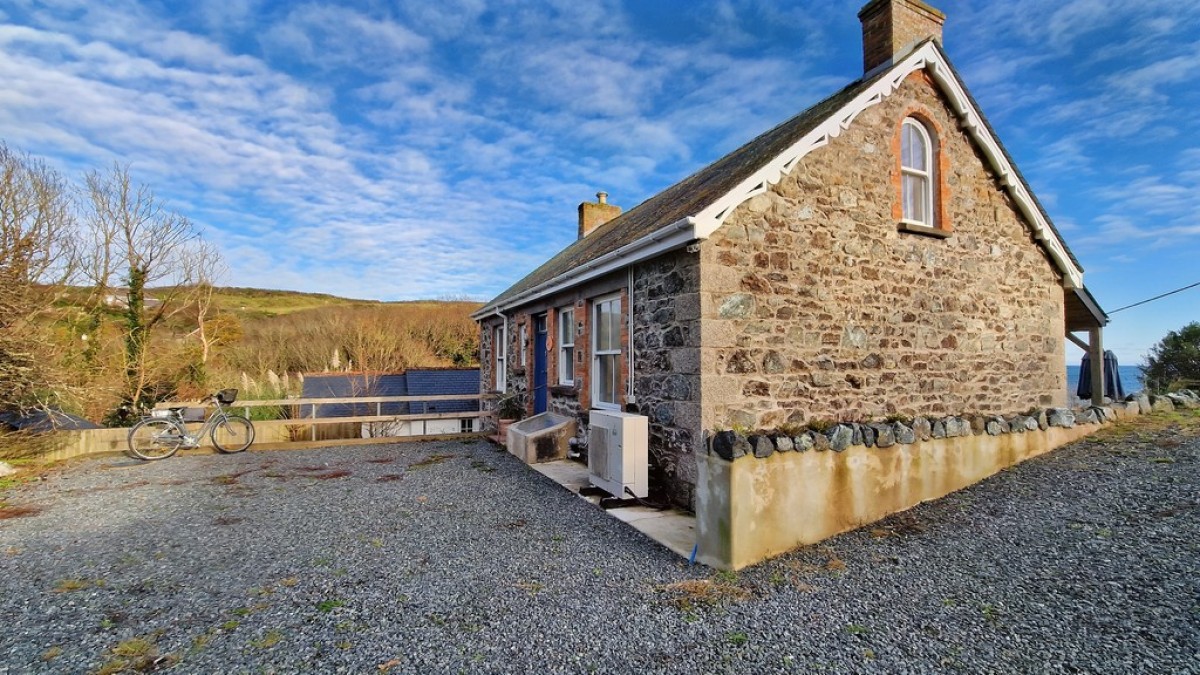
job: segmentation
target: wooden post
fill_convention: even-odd
[[[1092,406],[1102,406],[1105,393],[1104,388],[1104,351],[1102,341],[1102,328],[1098,326],[1089,329],[1089,345],[1090,371],[1092,386]]]

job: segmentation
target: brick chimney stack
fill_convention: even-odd
[[[620,215],[622,211],[621,207],[607,203],[607,192],[597,192],[597,202],[582,202],[578,208],[578,238],[582,239],[603,224]]]
[[[942,12],[920,0],[871,0],[858,13],[863,29],[864,73],[869,73],[878,67],[890,64],[906,55],[919,43],[933,36],[941,44],[945,17]]]

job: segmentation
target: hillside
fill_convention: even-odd
[[[478,327],[470,316],[480,303],[464,301],[419,301],[385,302],[344,298],[326,294],[232,287],[215,289],[211,310],[202,318],[186,293],[150,334],[145,384],[156,398],[199,395],[214,388],[241,386],[247,396],[271,398],[294,392],[278,379],[288,374],[337,371],[396,372],[415,367],[470,367],[478,364]],[[95,291],[75,286],[57,295],[56,310],[41,317],[48,355],[65,386],[63,407],[98,421],[122,405],[120,395],[125,382],[127,340],[125,311],[118,301],[94,309]],[[169,288],[148,289],[148,299],[170,296]]]

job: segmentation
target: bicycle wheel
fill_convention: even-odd
[[[255,436],[255,430],[251,422],[243,416],[229,415],[213,426],[210,435],[214,448],[223,453],[234,453],[243,451],[251,445]]]
[[[143,419],[130,430],[127,440],[130,452],[139,459],[150,461],[164,459],[176,453],[184,441],[183,430],[172,420],[161,418]]]

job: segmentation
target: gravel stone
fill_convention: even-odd
[[[724,577],[681,558],[485,442],[404,443],[230,455],[190,454],[151,464],[113,457],[77,461],[2,494],[11,505],[41,508],[33,515],[0,521],[0,673],[84,673],[99,670],[121,642],[148,635],[159,653],[180,659],[168,672],[471,673],[828,673],[1196,673],[1200,667],[1200,575],[1197,570],[1200,512],[1200,440],[1177,430],[1086,439],[874,524]],[[736,585],[745,594],[715,603],[683,602],[672,584],[710,580]]]

